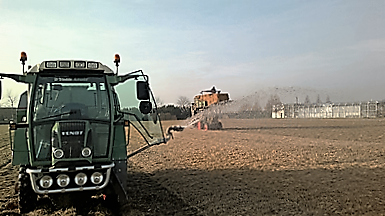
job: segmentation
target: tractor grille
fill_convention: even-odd
[[[59,124],[62,150],[64,151],[64,158],[77,158],[81,157],[81,150],[83,149],[85,138],[85,122],[60,122]]]

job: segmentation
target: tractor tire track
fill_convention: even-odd
[[[9,159],[2,164],[0,164],[0,170],[3,166],[4,167],[11,163],[11,159]]]
[[[123,207],[121,213],[124,215],[133,215],[135,213],[141,215],[202,215],[197,207],[188,205],[183,199],[173,192],[164,187],[157,181],[152,178],[150,174],[142,172],[130,171],[129,172],[128,188],[129,200],[129,204]]]

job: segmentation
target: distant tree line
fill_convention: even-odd
[[[161,120],[183,120],[189,118],[187,117],[191,117],[191,109],[188,107],[184,107],[172,105],[167,105],[159,107],[158,106],[158,111]]]
[[[307,94],[304,101],[304,104],[308,105],[311,104],[312,104],[312,103],[309,96]],[[319,104],[323,103],[319,94],[318,93],[316,100],[315,104],[316,103]],[[330,96],[328,95],[327,94],[325,102],[328,103],[332,103],[330,99]]]

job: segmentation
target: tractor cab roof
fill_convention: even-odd
[[[28,69],[27,73],[46,73],[44,72],[53,73],[60,73],[66,71],[70,71],[82,73],[99,73],[111,75],[115,73],[107,66],[101,63],[96,61],[78,60],[50,60],[48,61],[43,61],[42,63],[34,65],[29,71]]]

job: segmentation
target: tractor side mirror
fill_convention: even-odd
[[[2,97],[2,83],[0,79],[0,101]]]
[[[141,101],[139,105],[139,109],[142,114],[146,114],[150,113],[152,109],[152,105],[151,102],[147,101]]]
[[[140,100],[150,100],[150,96],[149,92],[148,83],[145,81],[138,81],[136,84],[137,90],[136,88],[137,92],[137,99]]]

